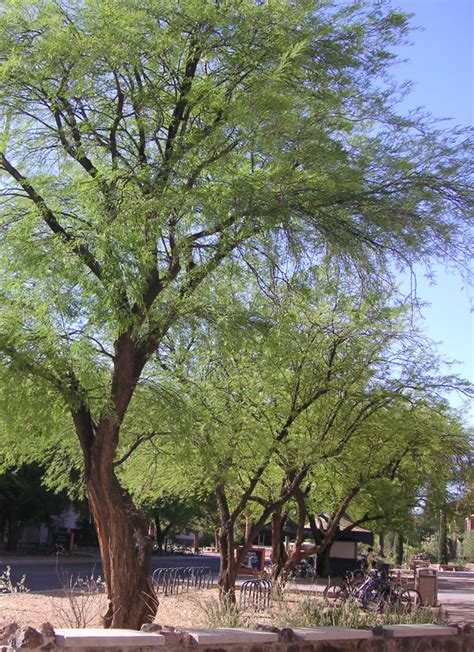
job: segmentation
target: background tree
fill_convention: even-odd
[[[338,532],[339,522],[354,497],[375,479],[393,476],[407,451],[414,455],[421,445],[432,452],[432,430],[410,415],[410,404],[422,410],[434,388],[455,380],[433,377],[434,362],[425,355],[425,341],[417,346],[415,332],[404,329],[403,309],[391,306],[383,293],[361,299],[358,288],[336,275],[320,269],[304,283],[302,274],[273,286],[273,294],[262,297],[252,286],[250,277],[243,285],[247,292],[230,292],[227,284],[214,288],[215,302],[227,309],[194,336],[194,344],[188,348],[189,334],[185,331],[180,342],[175,333],[167,354],[160,359],[171,378],[181,378],[182,403],[178,415],[170,416],[169,435],[157,442],[147,442],[125,472],[125,480],[139,497],[145,491],[159,494],[161,484],[182,494],[198,490],[215,493],[220,515],[221,596],[231,600],[240,563],[260,531],[271,517],[276,528],[276,517],[291,498],[298,502],[298,536],[302,543],[305,521],[312,514],[299,504],[300,486],[314,485],[313,494],[334,511],[330,529],[316,552],[328,552]],[[251,518],[252,526],[246,533],[240,551],[234,556],[236,529],[244,516]],[[297,545],[289,561],[275,570],[287,575],[304,555]],[[321,485],[330,478],[338,478],[339,494],[329,498]],[[158,458],[162,476],[139,473],[139,469],[152,468]],[[277,545],[281,537],[275,531],[274,541]]]
[[[91,3],[46,0],[6,1],[0,17],[1,193],[1,363],[22,386],[23,404],[38,399],[39,387],[48,397],[61,434],[75,433],[81,452],[87,493],[98,536],[109,600],[105,626],[137,627],[154,616],[157,607],[148,575],[150,548],[145,519],[118,481],[115,464],[122,426],[139,381],[167,333],[202,308],[201,292],[226,257],[238,265],[247,251],[265,250],[281,261],[287,256],[331,251],[370,268],[376,258],[397,254],[405,262],[437,256],[462,258],[470,243],[465,228],[471,192],[467,183],[466,142],[456,135],[444,135],[416,118],[402,119],[395,114],[396,91],[383,80],[393,57],[388,50],[406,31],[406,17],[384,5],[354,3],[338,9],[316,0],[221,3],[193,0],[171,5],[167,0],[101,0]]]
[[[402,514],[405,521],[399,531],[406,532],[406,521],[411,522],[417,502],[417,490],[426,480],[427,474],[434,468],[435,463],[453,466],[461,455],[468,454],[471,444],[468,431],[448,412],[440,413],[440,403],[430,395],[435,387],[423,388],[423,377],[418,376],[418,386],[415,392],[408,388],[368,415],[366,419],[353,423],[345,417],[336,428],[339,434],[353,430],[351,436],[337,455],[315,464],[299,500],[295,520],[298,524],[296,542],[291,554],[277,574],[287,575],[300,560],[316,554],[318,558],[318,573],[322,575],[330,574],[330,552],[332,543],[341,536],[340,522],[349,510],[355,521],[345,529],[372,521],[384,525]],[[313,531],[314,547],[301,548],[305,535],[305,526],[308,520]],[[321,512],[327,513],[327,522],[321,528],[312,517]]]
[[[437,396],[421,404],[411,415],[411,409],[400,420],[399,428],[409,428],[416,438],[416,445],[400,466],[397,481],[388,485],[381,483],[368,487],[368,491],[361,494],[357,507],[356,515],[366,511],[379,516],[380,530],[400,533],[411,550],[429,552],[422,549],[422,541],[431,534],[438,533],[435,541],[439,542],[440,511],[443,506],[449,522],[453,522],[454,508],[464,491],[463,475],[471,465],[472,431],[464,422],[461,415],[448,407],[445,401]],[[432,561],[438,556],[436,551]]]
[[[29,525],[50,524],[51,517],[60,515],[70,504],[65,494],[58,494],[45,488],[42,482],[44,471],[35,464],[29,464],[13,470],[3,472],[0,476],[0,540],[4,540],[5,533],[7,533],[6,542],[7,550],[14,553],[17,549],[18,543],[23,528]]]

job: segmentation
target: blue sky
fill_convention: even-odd
[[[396,75],[402,80],[414,81],[413,91],[403,104],[408,108],[423,106],[436,117],[450,119],[445,125],[474,125],[474,0],[393,0],[393,6],[415,15],[411,20],[412,24],[424,29],[412,32],[410,39],[413,45],[397,49],[397,53],[410,61],[397,66]],[[431,304],[422,311],[424,329],[429,337],[439,343],[438,350],[443,357],[460,362],[453,369],[474,382],[474,326],[471,309],[473,303],[474,289],[467,289],[460,277],[446,273],[442,267],[436,267],[437,285],[432,287],[421,269],[417,270],[417,295]],[[459,406],[459,400],[452,396],[452,403]],[[474,422],[474,415],[471,411],[471,422]]]

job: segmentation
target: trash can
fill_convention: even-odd
[[[422,606],[437,606],[438,580],[437,571],[429,568],[419,568],[415,573],[415,589],[420,593],[421,599]]]
[[[390,567],[391,567],[389,563],[381,562],[377,562],[377,566],[376,566],[379,570],[382,576],[388,578],[390,573]]]

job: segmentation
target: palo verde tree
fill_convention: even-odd
[[[461,258],[468,245],[465,229],[471,193],[467,182],[466,141],[460,135],[442,134],[418,117],[402,119],[396,113],[397,93],[387,77],[392,56],[388,50],[407,32],[407,18],[384,3],[348,3],[339,8],[323,0],[248,0],[171,2],[167,0],[5,0],[0,17],[0,214],[2,238],[0,257],[0,363],[23,388],[23,404],[38,397],[40,414],[47,396],[63,437],[74,433],[79,443],[88,498],[97,531],[109,600],[105,626],[133,628],[154,617],[156,604],[148,578],[150,547],[145,520],[117,479],[114,463],[124,420],[147,364],[177,323],[200,311],[200,291],[211,282],[225,258],[238,265],[246,251],[258,247],[280,258],[284,242],[292,255],[328,250],[370,266],[374,258],[397,254],[406,262],[437,256]],[[55,431],[55,423],[32,428],[38,436]]]

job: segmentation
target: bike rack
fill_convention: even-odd
[[[208,567],[177,567],[175,568],[160,568],[155,570],[152,575],[152,581],[157,592],[161,591],[166,595],[176,594],[181,590],[189,590],[189,588],[211,588],[213,583],[213,578],[212,569]]]
[[[252,579],[244,582],[243,583],[240,588],[239,603],[239,608],[245,608],[250,606],[254,608],[258,611],[262,611],[266,608],[270,606],[272,585],[271,581],[266,579]]]

